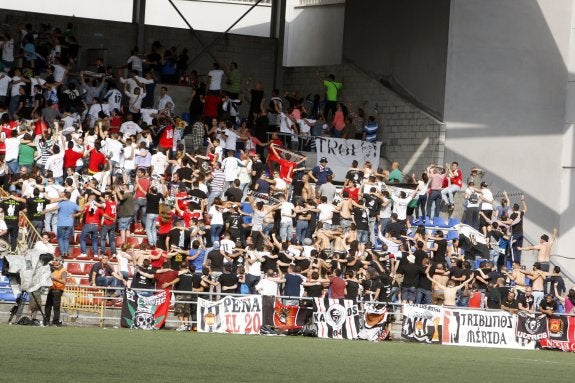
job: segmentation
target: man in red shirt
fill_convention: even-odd
[[[169,124],[160,132],[159,145],[160,148],[163,148],[171,151],[173,148],[173,144],[174,134],[175,130],[173,124]]]
[[[100,151],[101,147],[101,143],[98,141],[96,141],[93,148],[84,154],[85,157],[89,156],[88,169],[89,173],[92,174],[99,172],[99,165],[101,164],[105,166],[107,161],[106,156]]]
[[[88,235],[90,235],[92,244],[93,256],[98,256],[98,237],[101,220],[104,211],[103,209],[103,205],[96,202],[96,194],[90,194],[89,196],[83,212],[79,212],[78,215],[84,215],[84,223],[80,237],[80,243],[81,251],[83,258],[86,254],[86,239]]]
[[[146,197],[150,187],[150,180],[145,169],[139,168],[136,174],[136,179],[134,185],[135,190],[134,199],[134,204],[135,208],[134,215],[134,223],[138,223],[138,214],[140,211],[140,221],[142,225],[142,228],[145,228],[146,211],[147,201]]]
[[[450,210],[453,210],[454,204],[454,194],[462,189],[462,178],[463,176],[461,171],[458,167],[458,162],[452,162],[451,167],[446,163],[446,169],[449,169],[447,173],[447,177],[449,181],[448,185],[442,189],[441,194],[442,200],[448,205]]]
[[[72,168],[74,171],[76,168],[76,162],[84,156],[84,152],[78,152],[73,150],[74,144],[72,140],[68,142],[67,147],[64,154],[64,169]]]
[[[357,203],[358,203],[359,199],[359,188],[357,188],[354,182],[349,182],[347,186],[342,189],[342,192],[347,190],[350,199]]]
[[[295,170],[296,166],[306,161],[307,157],[303,156],[299,161],[295,162],[290,161],[291,156],[287,152],[285,155],[286,159],[282,158],[280,154],[277,149],[277,145],[271,144],[270,146],[271,152],[269,156],[270,161],[274,161],[280,165],[279,174],[282,179],[288,183],[291,183],[293,178],[293,173],[296,169]]]
[[[114,195],[109,192],[104,194],[103,223],[100,232],[100,241],[101,249],[105,249],[106,243],[106,237],[108,237],[111,249],[112,257],[115,257],[116,253],[116,236],[115,229],[116,231],[117,207],[117,202]]]
[[[345,299],[346,293],[346,284],[345,280],[341,277],[342,271],[339,269],[335,269],[332,275],[329,280],[330,284],[330,289],[329,287],[330,295],[330,299]]]

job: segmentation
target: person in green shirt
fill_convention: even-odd
[[[393,161],[391,165],[391,170],[389,173],[388,177],[388,181],[391,183],[395,182],[396,183],[401,183],[403,179],[403,175],[399,169],[399,164],[397,161]]]
[[[226,81],[227,87],[227,91],[231,99],[238,99],[241,90],[242,80],[241,74],[238,69],[238,64],[235,62],[231,62],[229,66],[229,73],[227,73],[228,80]]]
[[[324,111],[324,118],[328,121],[330,110],[332,114],[331,116],[332,118],[336,111],[339,93],[343,86],[342,82],[335,82],[335,75],[329,74],[327,79],[323,80],[323,84],[325,88],[326,92],[326,101]],[[317,71],[318,78],[320,77]]]
[[[27,132],[23,137],[20,143],[18,153],[18,163],[20,167],[25,166],[31,168],[34,163],[34,156],[36,149],[34,144],[33,144],[31,135]]]

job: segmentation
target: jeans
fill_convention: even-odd
[[[109,243],[111,250],[111,254],[116,254],[116,231],[115,233],[116,226],[114,222],[113,224],[109,225],[102,225],[100,232],[100,243],[101,249],[105,249],[106,245],[106,237],[110,238],[109,239]]]
[[[134,209],[134,223],[135,225],[138,221],[138,212],[140,212],[140,221],[143,227],[144,227],[146,223],[146,218],[145,220],[146,214],[147,200],[144,198],[138,198],[134,200],[135,211]]]
[[[460,186],[456,185],[451,185],[441,190],[441,197],[444,202],[453,204],[454,202],[454,195],[456,192],[461,190]]]
[[[369,233],[369,241],[372,245],[375,244],[376,236],[375,227],[376,229],[376,217],[370,217],[368,221]]]
[[[419,217],[422,222],[426,219],[427,213],[426,205],[427,203],[427,194],[423,194],[425,195],[420,195],[418,198],[418,205],[416,211],[416,217]]]
[[[439,216],[442,195],[440,190],[431,190],[431,192],[427,201],[427,210],[431,219],[432,218]],[[435,207],[434,212],[436,213],[432,214],[432,212],[431,208],[433,204],[434,203],[435,203]]]
[[[44,222],[42,221],[31,221],[31,222],[33,226],[36,230],[38,233],[38,234],[42,235],[44,226]]]
[[[415,303],[418,304],[430,304],[431,302],[431,291],[426,289],[418,288],[417,291]]]
[[[357,230],[357,239],[360,244],[364,244],[368,242],[369,238],[369,231],[367,230]]]
[[[57,325],[60,321],[60,316],[61,298],[64,292],[61,290],[50,289],[46,299],[45,310],[45,319],[44,324],[46,325],[49,323],[52,312],[53,309],[54,313],[52,323]]]
[[[70,253],[69,249],[70,245],[70,239],[73,234],[73,226],[58,226],[57,229],[57,237],[59,249],[61,254],[69,255]]]
[[[16,174],[18,173],[20,168],[17,159],[15,159],[7,162],[8,170],[10,174]]]
[[[280,237],[282,242],[287,241],[285,240],[291,239],[293,232],[293,226],[291,220],[288,222],[280,222]]]
[[[524,238],[522,233],[518,234],[512,235],[511,240],[510,239],[512,253],[513,261],[521,263],[521,252],[522,251],[517,248],[523,246],[523,240]]]
[[[216,241],[220,241],[220,239],[223,229],[223,225],[221,224],[212,224],[210,227],[210,236],[212,244]]]
[[[98,235],[99,231],[98,229],[98,225],[94,224],[85,224],[82,229],[80,237],[80,241],[81,253],[86,255],[86,239],[89,235],[91,238],[93,252],[93,256],[96,256],[98,253]]]
[[[156,222],[158,215],[158,214],[157,214],[150,213],[146,214],[146,221],[145,228],[149,245],[152,246],[156,246],[157,238],[157,233]]]
[[[478,228],[479,230],[479,212],[480,210],[478,206],[474,207],[467,207],[464,212],[462,222],[472,227],[477,230]]]
[[[273,229],[274,225],[273,221],[272,223],[264,223],[263,226],[262,230],[264,234],[264,235],[269,236]]]
[[[97,276],[96,279],[96,286],[103,287],[119,287],[121,282],[116,278],[113,276]]]
[[[18,241],[18,237],[19,227],[18,225],[15,226],[7,225],[7,231],[8,229],[7,235],[8,241],[10,244],[12,251],[15,251],[17,246]]]
[[[305,238],[306,238],[308,225],[309,225],[309,221],[303,220],[297,220],[296,223],[296,239],[298,243],[302,243]]]
[[[380,218],[380,223],[379,221],[380,229],[381,233],[385,233],[386,229],[388,225],[391,221],[391,218]]]
[[[402,301],[406,302],[415,303],[417,298],[416,295],[417,291],[416,287],[402,287],[401,289]]]
[[[249,289],[251,295],[252,294],[258,294],[256,289],[255,287],[260,280],[260,276],[256,276],[251,274],[246,273],[245,276],[245,283]]]

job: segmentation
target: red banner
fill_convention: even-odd
[[[539,340],[542,348],[547,348],[558,349],[565,351],[575,352],[575,317],[558,316],[549,318],[548,323],[548,338]]]
[[[299,329],[303,326],[298,326],[296,322],[297,317],[299,310],[299,306],[291,306],[283,305],[277,298],[274,307],[274,316],[273,314],[274,327],[283,330],[290,330]]]

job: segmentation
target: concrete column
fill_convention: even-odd
[[[144,34],[145,24],[146,4],[146,0],[133,0],[132,23],[137,24],[138,28],[137,33],[137,39],[136,44],[141,52],[145,52],[144,45]]]
[[[276,40],[275,60],[274,81],[274,88],[279,88],[283,82],[283,62],[284,44],[285,28],[286,6],[286,0],[272,0],[272,7],[270,27],[270,37]]]

